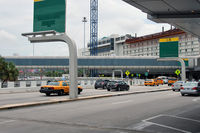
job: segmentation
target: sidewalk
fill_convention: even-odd
[[[57,96],[47,97],[45,100],[43,99],[39,101],[38,102],[39,96],[40,95],[38,95],[38,99],[37,99],[27,102],[12,104],[8,104],[0,106],[0,110],[12,109],[17,108],[34,106],[51,104],[67,102],[73,101],[84,100],[99,98],[110,97],[126,95],[140,94],[143,93],[149,93],[163,91],[167,91],[171,90],[169,86],[164,85],[164,86],[155,87],[147,86],[131,86],[130,90],[128,91],[123,91],[115,92],[117,91],[110,92],[106,90],[98,89],[97,90],[93,89],[85,89],[79,97],[80,98],[74,99],[69,99],[69,96],[60,96],[62,97]],[[30,92],[35,93],[31,91],[37,91],[39,90],[38,86],[37,88],[30,88],[33,90],[17,91],[16,91],[8,89],[0,90],[0,95],[2,94],[6,94],[21,93],[25,93]],[[36,94],[40,94],[41,93],[36,93]]]

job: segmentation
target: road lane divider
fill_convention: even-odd
[[[33,102],[21,103],[15,104],[11,104],[0,106],[0,110],[14,109],[18,108],[29,107],[33,106],[46,105],[60,103],[76,101],[85,100],[101,98],[110,97],[120,96],[136,94],[148,93],[159,92],[165,91],[169,91],[172,89],[166,88],[162,88],[164,89],[150,90],[149,91],[147,90],[143,91],[129,92],[124,93],[110,94],[95,95],[93,96],[80,97],[76,99],[70,99],[66,98],[60,99],[53,99],[45,101]]]

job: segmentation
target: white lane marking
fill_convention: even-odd
[[[115,105],[118,104],[122,104],[130,102],[132,102],[132,100],[127,100],[127,101],[115,102],[111,104]]]
[[[163,114],[159,114],[161,115],[158,115],[142,120],[146,122],[147,121],[152,120],[150,119],[155,119],[155,118],[163,116]]]
[[[182,117],[171,115],[162,115],[165,116],[172,117],[185,120],[191,121],[195,122],[200,123],[200,121],[198,120],[193,119],[189,118]]]
[[[161,115],[157,115],[143,120],[142,121],[144,124],[140,126],[139,124],[138,127],[136,127],[133,129],[137,128],[141,130],[145,128],[146,127],[150,126],[151,125],[155,125],[170,129],[185,133],[191,133],[191,132],[184,130],[172,127],[161,124],[160,124],[153,122],[149,122],[149,120],[155,119],[159,117],[166,116],[170,117],[169,116],[171,115],[167,115],[159,114]],[[185,118],[188,120],[190,119]],[[175,115],[174,117],[176,117]]]
[[[191,101],[196,102],[200,101],[200,98],[196,98]]]
[[[130,129],[141,131],[145,128],[150,126],[153,125],[151,122],[143,122],[145,121],[142,122],[137,124],[132,127],[127,128]]]
[[[160,124],[152,122],[149,122],[155,125],[159,126],[170,129],[174,130],[185,133],[193,133],[185,130],[184,130],[172,127]]]
[[[14,122],[17,120],[6,120],[8,121],[4,121],[0,122],[0,124],[4,124]]]

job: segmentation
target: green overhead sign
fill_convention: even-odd
[[[54,30],[61,33],[65,32],[65,21],[66,7],[65,0],[34,0],[34,17],[33,28],[33,32],[43,31]]]
[[[179,42],[179,38],[163,38],[165,39],[160,39],[160,58],[165,57],[179,57],[178,50],[179,49],[178,46]]]

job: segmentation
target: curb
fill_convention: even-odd
[[[34,102],[23,103],[17,104],[12,104],[0,106],[0,112],[1,110],[14,109],[28,107],[36,106],[45,105],[60,103],[70,102],[84,100],[94,99],[101,98],[109,97],[122,96],[136,94],[149,93],[158,92],[169,91],[172,89],[159,89],[159,90],[143,91],[133,92],[129,93],[115,94],[110,94],[98,95],[92,96],[82,97],[75,99],[65,99],[57,100],[55,99],[46,101]]]

